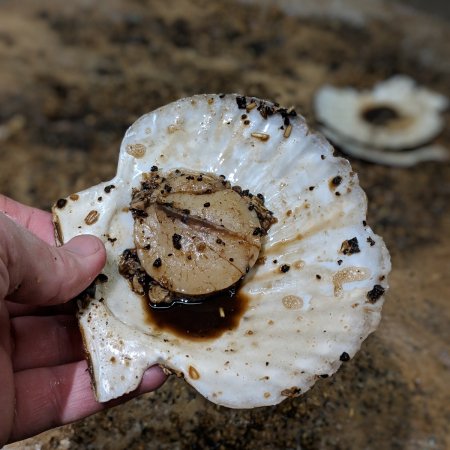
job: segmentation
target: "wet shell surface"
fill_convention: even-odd
[[[363,340],[378,326],[391,260],[382,239],[366,224],[366,198],[348,161],[333,156],[333,149],[324,138],[310,131],[303,118],[290,109],[281,109],[269,102],[233,95],[201,95],[177,101],[141,117],[127,131],[121,145],[117,174],[114,179],[57,201],[53,209],[58,241],[62,243],[81,233],[95,234],[104,241],[107,251],[107,263],[96,287],[95,298],[80,304],[79,320],[93,376],[93,383],[98,400],[104,402],[134,390],[139,384],[144,371],[151,365],[159,364],[182,376],[204,396],[215,403],[235,408],[248,408],[274,404],[307,391],[318,378],[331,375],[357,352]],[[129,282],[117,272],[119,259],[124,250],[133,247],[133,220],[129,207],[132,189],[139,188],[143,173],[148,173],[153,165],[166,172],[179,168],[225,176],[232,184],[264,195],[266,205],[278,220],[264,237],[258,262],[244,278],[238,293],[246,305],[237,325],[210,339],[187,338],[160,327],[148,319],[148,307],[140,296],[131,291]]]
[[[397,75],[374,86],[373,90],[359,91],[351,87],[340,88],[325,86],[318,90],[315,96],[314,104],[317,120],[324,126],[320,129],[333,142],[339,145],[346,154],[363,159],[388,165],[408,167],[423,161],[430,160],[444,161],[448,159],[450,155],[446,149],[439,145],[434,144],[426,145],[442,131],[444,124],[442,113],[448,106],[448,98],[416,84],[414,80],[404,75]]]

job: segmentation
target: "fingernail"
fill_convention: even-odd
[[[100,250],[101,246],[101,241],[97,238],[93,236],[77,236],[64,245],[65,249],[77,255],[85,257],[90,256],[96,253]]]

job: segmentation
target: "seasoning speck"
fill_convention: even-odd
[[[63,207],[67,204],[67,200],[62,198],[60,199],[56,202],[57,209],[58,208],[65,208]]]
[[[359,253],[360,251],[358,241],[356,237],[355,236],[354,238],[344,241],[341,246],[340,252],[344,254],[345,255],[351,255],[355,253]]]
[[[181,235],[175,233],[174,235],[173,233],[172,239],[173,245],[175,249],[180,250],[181,250],[182,246],[181,245],[181,239],[182,239]]]
[[[236,97],[236,102],[239,109],[245,109],[246,107],[246,100],[245,96],[240,96]]]
[[[342,181],[342,177],[340,176],[334,176],[336,177],[332,178],[330,184],[334,186],[336,186],[340,185]]]
[[[292,130],[292,126],[293,125],[289,124],[284,131],[283,136],[285,138],[289,138],[291,134]]]
[[[255,138],[264,142],[269,140],[270,136],[269,134],[258,132],[254,132],[250,134],[252,135],[251,136]]]
[[[200,374],[199,373],[193,366],[189,366],[189,368],[188,370],[190,378],[194,380],[198,380],[200,378]]]
[[[100,215],[98,211],[94,210],[91,210],[87,215],[84,220],[87,225],[91,225],[97,222],[98,219]]]
[[[368,295],[366,295],[369,302],[373,304],[384,294],[385,290],[382,286],[377,284],[378,285],[374,285],[373,289],[366,294]]]
[[[134,157],[138,159],[143,157],[145,155],[146,151],[145,145],[141,144],[142,143],[139,143],[135,144],[131,144],[127,145],[127,153]]]
[[[153,261],[153,266],[157,268],[161,267],[162,263],[161,258],[156,258],[154,262]]]
[[[282,273],[286,273],[290,270],[290,266],[286,264],[283,264],[280,268],[280,270]]]
[[[108,281],[108,276],[102,273],[100,273],[97,277],[97,281],[101,283],[104,283]]]

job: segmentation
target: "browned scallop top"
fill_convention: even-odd
[[[171,293],[181,296],[194,297],[205,296],[222,291],[238,282],[256,262],[261,248],[261,240],[268,228],[275,220],[271,212],[264,207],[264,199],[262,195],[255,196],[239,187],[232,187],[225,177],[185,170],[175,170],[163,176],[154,166],[149,173],[144,175],[140,189],[134,190],[130,207],[135,220],[134,235],[136,254],[142,269],[151,279],[148,289],[149,300],[154,303],[170,301]]]

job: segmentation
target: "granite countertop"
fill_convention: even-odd
[[[450,52],[444,36],[450,32],[450,23],[379,1],[363,1],[320,2],[305,1],[307,9],[294,8],[295,2],[280,2],[280,10],[267,0],[258,7],[247,1],[231,6],[226,0],[169,0],[157,2],[115,0],[106,2],[44,0],[40,2],[3,0],[0,4],[0,193],[47,210],[56,199],[111,178],[115,172],[119,145],[125,129],[140,115],[178,98],[202,92],[241,92],[295,106],[313,124],[312,96],[323,83],[367,87],[396,73],[405,73],[426,86],[450,97]],[[359,354],[330,379],[320,380],[310,392],[274,407],[240,411],[223,408],[206,401],[180,379],[172,377],[160,390],[86,419],[5,448],[12,449],[226,449],[409,449],[413,450],[449,448],[450,397],[448,387],[450,365],[449,336],[450,184],[450,165],[429,162],[405,170],[351,160],[369,199],[368,223],[384,238],[392,256],[393,268],[381,326],[363,345]],[[450,149],[450,113],[445,114],[447,127],[437,140]]]

